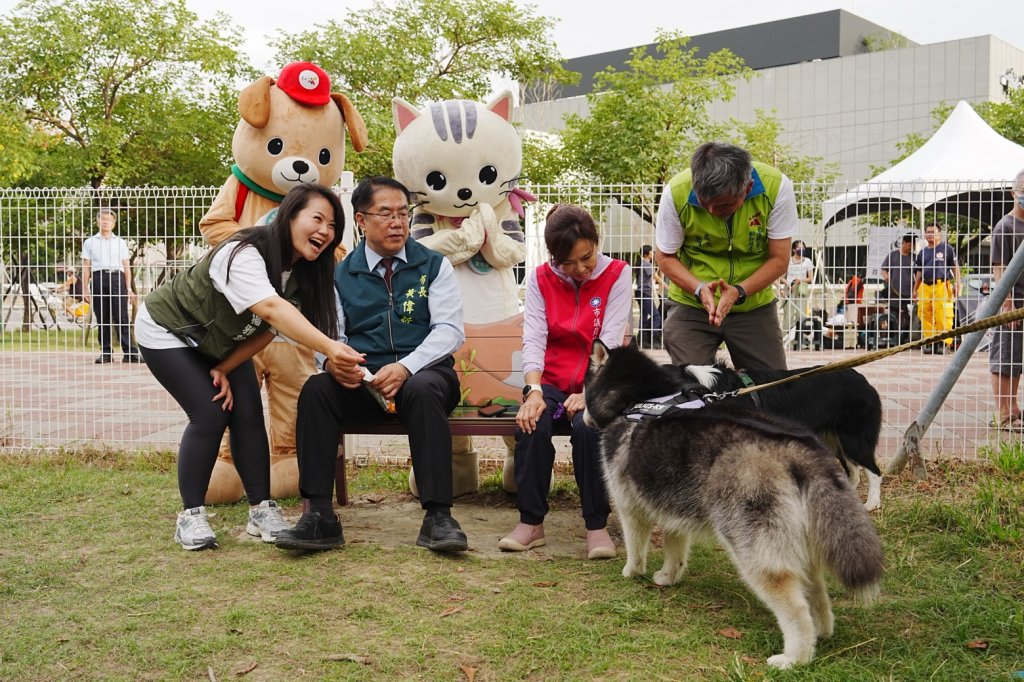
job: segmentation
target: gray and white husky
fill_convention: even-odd
[[[602,430],[602,461],[605,477],[623,529],[627,558],[623,573],[624,577],[644,576],[651,529],[657,524],[664,532],[664,563],[653,579],[660,587],[676,584],[685,568],[692,536],[713,534],[728,552],[744,581],[775,615],[784,637],[783,653],[767,658],[768,664],[782,669],[811,661],[817,638],[832,635],[834,619],[824,577],[826,568],[866,603],[876,597],[883,570],[882,548],[872,523],[835,458],[806,427],[732,404],[715,404],[698,409],[670,409],[659,417],[644,416],[635,407],[654,397],[675,393],[679,377],[674,369],[662,367],[632,345],[610,350],[595,340],[585,385],[586,422]]]

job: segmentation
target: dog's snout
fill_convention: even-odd
[[[468,188],[462,188],[458,190],[457,195],[461,201],[465,201],[469,200],[472,196],[472,191]]]
[[[309,172],[309,167],[308,163],[302,160],[296,160],[291,164],[294,170],[301,175]]]

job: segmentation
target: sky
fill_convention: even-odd
[[[636,46],[652,42],[659,27],[694,35],[840,8],[897,32],[915,42],[925,44],[991,34],[1020,49],[1024,49],[1024,15],[1019,0],[837,0],[832,3],[815,0],[729,0],[725,2],[697,2],[689,0],[533,0],[539,14],[559,19],[552,36],[562,56],[568,58]],[[268,39],[281,30],[292,34],[329,20],[342,20],[347,13],[362,11],[372,6],[372,0],[345,0],[301,2],[274,0],[186,0],[188,6],[202,17],[210,17],[219,10],[245,30],[245,49],[255,66],[272,73],[278,70]],[[16,5],[15,0],[0,0],[0,13],[6,13]]]
[[[902,34],[915,42],[923,44],[992,34],[1020,49],[1024,49],[1024,13],[1018,0],[843,0],[831,3],[814,0],[729,0],[725,2],[697,2],[689,0],[536,0],[532,3],[541,15],[560,19],[552,34],[562,56],[568,58],[651,43],[658,28],[680,30],[689,36],[834,9],[843,9]],[[372,6],[372,0],[356,0],[328,2],[282,2],[278,0],[187,0],[187,4],[202,17],[219,10],[229,15],[246,30],[247,51],[256,66],[272,70],[273,51],[268,47],[266,38],[281,29],[291,33],[310,28],[316,23],[344,17],[347,12],[364,10]],[[281,17],[281,6],[287,6],[287,12]]]

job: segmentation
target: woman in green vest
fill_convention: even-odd
[[[247,532],[268,542],[288,526],[270,495],[269,447],[265,429],[260,392],[251,358],[272,341],[275,331],[344,365],[356,365],[363,357],[336,339],[338,323],[333,277],[335,248],[343,235],[344,216],[338,197],[327,188],[304,183],[287,194],[269,225],[241,230],[187,270],[151,293],[140,308],[136,320],[136,338],[149,369],[185,411],[189,420],[180,441],[178,460],[178,481],[184,509],[177,517],[175,540],[188,550],[216,547],[216,538],[208,524],[204,501],[223,432],[229,426],[232,455],[250,504]]]

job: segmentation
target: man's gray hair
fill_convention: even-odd
[[[691,159],[692,184],[697,196],[702,199],[712,199],[722,196],[737,196],[746,193],[747,185],[752,176],[752,157],[748,151],[735,145],[719,142],[709,142],[698,146]]]
[[[1024,193],[1024,170],[1021,170],[1016,176],[1013,185],[1013,192],[1018,193]]]
[[[109,215],[114,218],[116,223],[117,217],[116,212],[109,208],[102,208],[97,211],[96,218],[98,220],[105,215]]]

